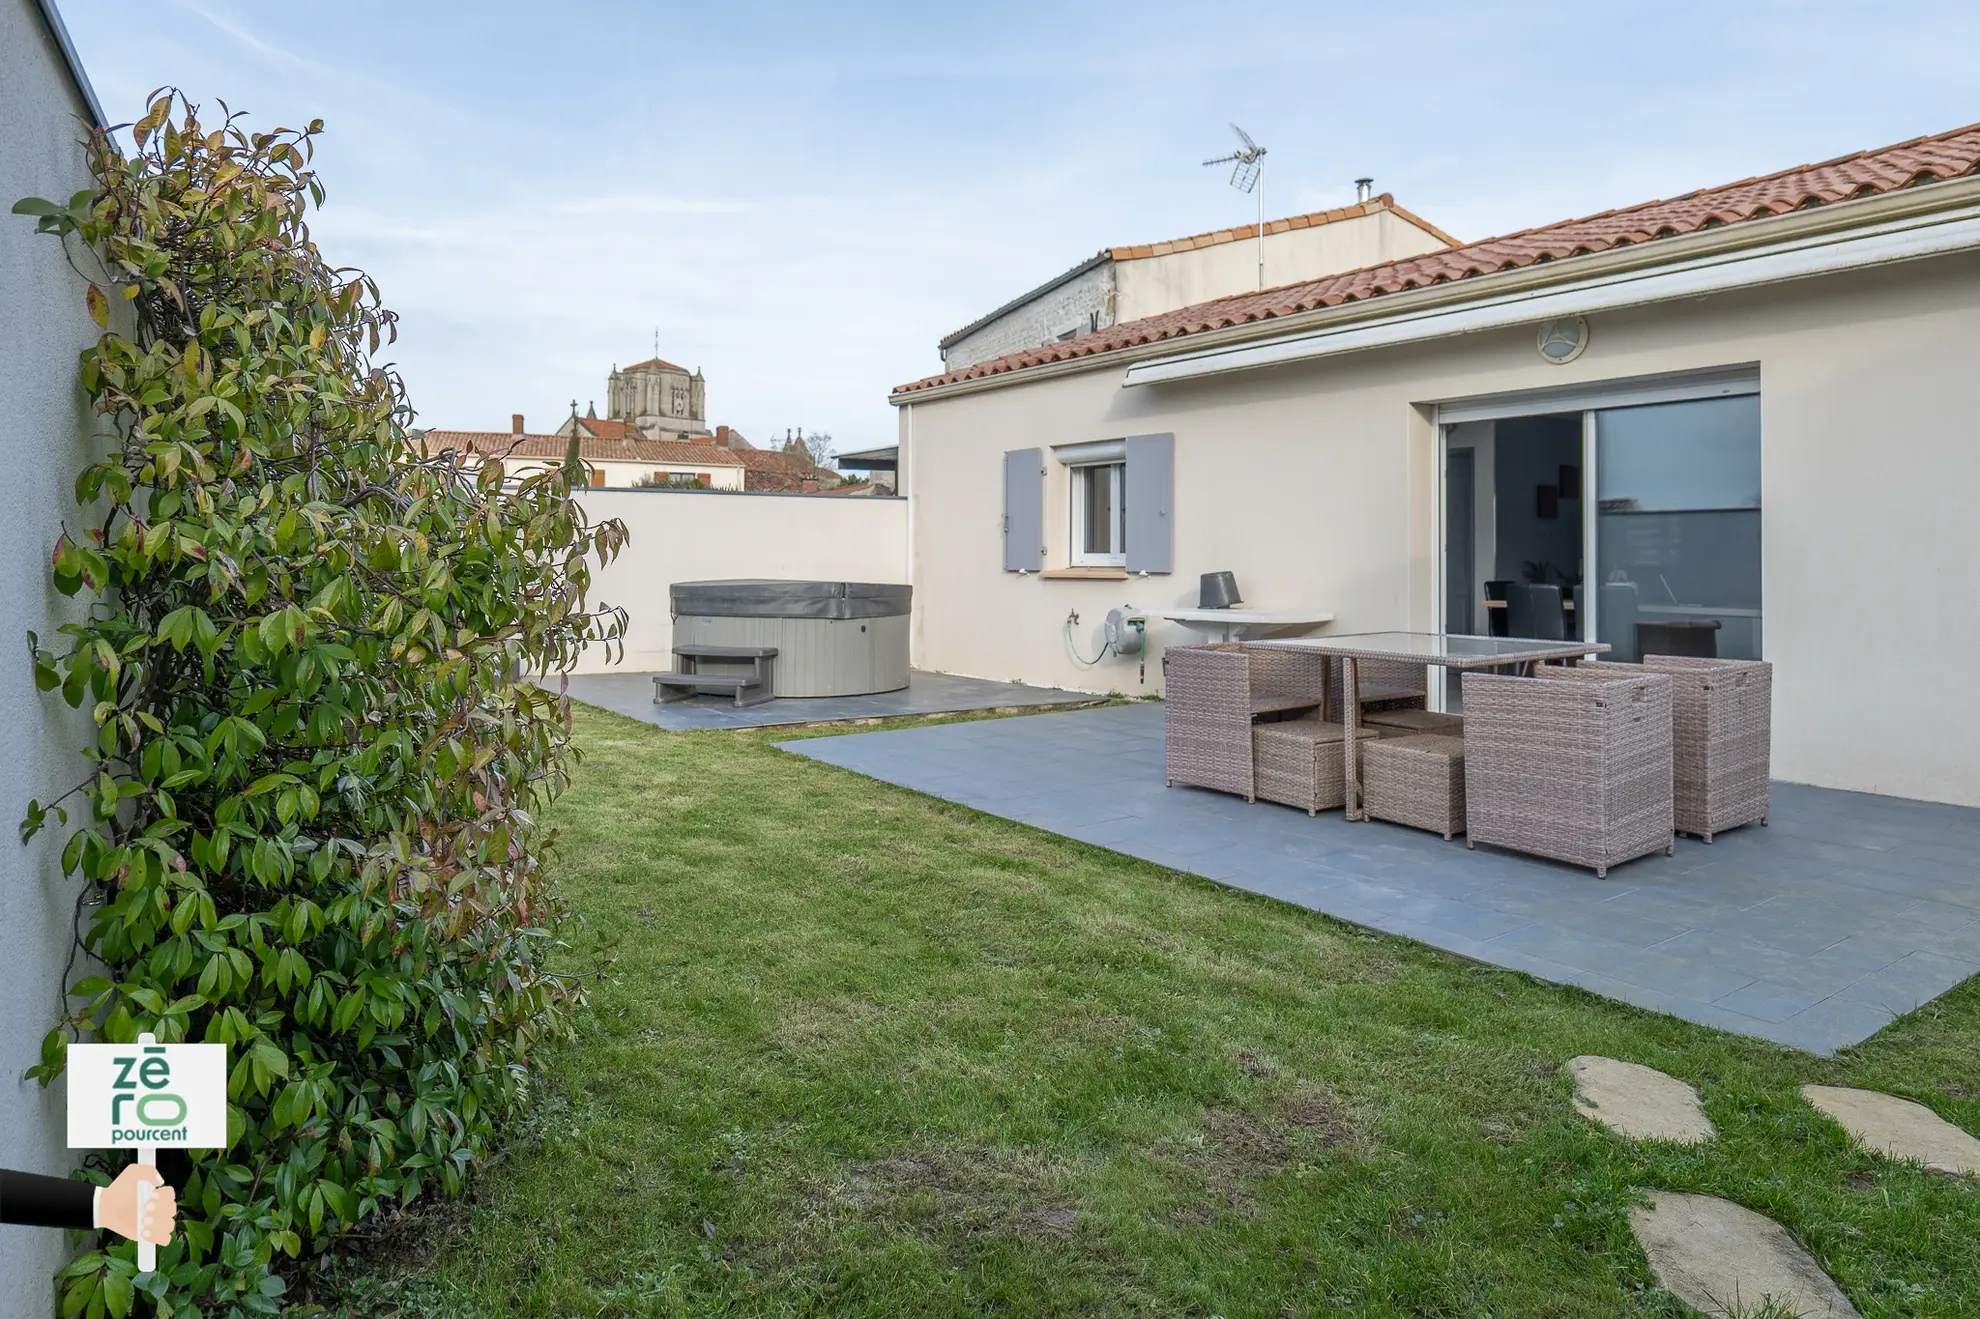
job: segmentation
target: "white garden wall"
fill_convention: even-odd
[[[594,581],[591,602],[623,606],[628,614],[624,656],[609,663],[603,647],[592,647],[574,670],[578,673],[663,671],[671,667],[669,587],[673,582],[733,578],[768,578],[906,583],[908,555],[906,501],[898,498],[654,489],[584,489],[577,494],[592,519],[618,518],[628,526],[630,544]]]

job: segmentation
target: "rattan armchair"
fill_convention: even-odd
[[[1674,846],[1672,680],[1667,674],[1649,672],[1605,679],[1594,675],[1574,681],[1479,674],[1463,676],[1466,845],[1490,844],[1592,868],[1602,878],[1613,865]]]
[[[1251,650],[1238,643],[1169,648],[1163,657],[1166,735],[1165,775],[1168,785],[1193,785],[1234,793],[1254,802],[1258,794],[1252,727],[1256,717],[1319,709],[1325,698],[1325,667],[1322,656],[1277,649]]]
[[[1547,677],[1599,681],[1618,676],[1664,673],[1673,679],[1674,825],[1676,832],[1697,836],[1709,844],[1717,833],[1748,823],[1766,823],[1770,809],[1771,664],[1761,661],[1651,655],[1640,664],[1605,662],[1566,667],[1543,666],[1535,672]]]

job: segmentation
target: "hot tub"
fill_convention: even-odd
[[[908,686],[911,586],[898,584],[751,579],[676,582],[669,587],[674,645],[768,646],[777,648],[775,694],[779,697],[847,696],[899,690]],[[703,671],[720,672],[720,667],[704,662]]]

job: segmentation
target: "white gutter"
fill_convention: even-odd
[[[1980,248],[1980,204],[1955,210],[1901,218],[1870,228],[1812,236],[1771,246],[1710,255],[1682,263],[1628,271],[1562,286],[1515,292],[1445,310],[1428,309],[1342,327],[1153,358],[1128,365],[1122,387],[1187,379],[1319,358],[1366,349],[1531,324],[1556,317],[1634,307]]]

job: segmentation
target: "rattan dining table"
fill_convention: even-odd
[[[1609,652],[1610,645],[1596,642],[1395,631],[1330,636],[1249,641],[1246,647],[1286,649],[1332,656],[1341,661],[1343,710],[1337,716],[1347,729],[1343,740],[1347,819],[1365,820],[1357,752],[1360,723],[1358,660],[1383,660],[1460,670],[1481,669],[1529,669],[1533,664],[1553,660],[1570,660]]]

